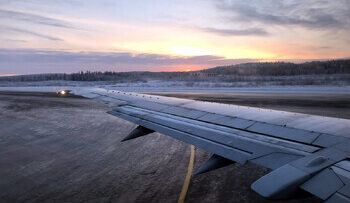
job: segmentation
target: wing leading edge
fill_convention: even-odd
[[[112,91],[101,89],[83,89],[71,91],[72,93],[107,103],[111,105],[113,109],[108,113],[139,125],[123,140],[128,140],[151,133],[156,131],[214,153],[213,157],[198,171],[206,171],[235,162],[243,164],[249,161],[274,170],[273,171],[254,182],[251,187],[255,191],[266,198],[275,199],[293,198],[300,188],[330,202],[350,202],[350,120],[325,117],[256,108],[196,101],[184,99],[171,98],[141,94]]]

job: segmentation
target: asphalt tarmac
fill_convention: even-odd
[[[107,105],[87,99],[73,96],[67,97],[59,97],[51,93],[22,93],[0,92],[0,202],[177,202],[186,175],[190,154],[190,145],[157,133],[121,143],[120,140],[130,132],[136,125],[105,113],[110,109]],[[270,170],[251,164],[242,165],[236,164],[204,174],[192,177],[185,202],[272,202],[264,199],[250,189],[250,185],[260,177],[266,174]],[[194,170],[207,160],[212,154],[197,148],[195,152]],[[271,94],[265,97],[259,96],[260,100],[253,99],[248,96],[244,99],[242,95],[238,98],[243,104],[247,104],[260,106],[266,99],[270,100]],[[314,110],[311,105],[306,108],[316,114],[324,114],[328,112],[329,105],[316,105]],[[349,112],[348,104],[342,104],[338,113],[329,115],[349,118]],[[301,199],[284,201],[282,202],[322,202],[315,196]],[[305,107],[296,105],[297,111]],[[276,108],[283,108],[284,105],[275,105]],[[182,97],[193,98],[188,94]],[[204,94],[201,99],[207,100]],[[316,104],[323,101],[317,99]],[[290,110],[290,105],[286,106]]]

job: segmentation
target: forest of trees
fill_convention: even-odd
[[[22,82],[37,81],[62,80],[69,81],[104,81],[127,82],[145,81],[152,80],[176,80],[182,78],[189,77],[191,73],[185,72],[109,72],[111,71],[102,72],[80,71],[82,72],[67,74],[56,73],[54,74],[44,74],[22,75],[14,76],[0,77],[0,81],[18,81]]]
[[[317,61],[298,64],[281,62],[251,63],[217,67],[199,71],[187,72],[107,72],[92,72],[88,71],[69,74],[63,74],[59,73],[55,74],[41,74],[0,77],[0,81],[19,81],[23,82],[30,81],[43,81],[54,80],[77,81],[105,81],[126,82],[130,82],[154,80],[175,81],[175,80],[192,81],[206,81],[221,80],[219,81],[241,80],[248,77],[252,78],[282,76],[313,75],[330,75],[335,74],[346,75],[350,74],[350,60],[333,60],[324,62]]]
[[[350,60],[330,60],[332,61],[327,61],[319,62],[321,61],[308,62],[300,64],[288,63],[283,62],[279,62],[253,63],[248,63],[228,66],[224,66],[203,70],[203,72],[210,73],[225,75],[250,76],[290,76],[299,75],[322,74],[350,74]]]

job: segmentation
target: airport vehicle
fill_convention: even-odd
[[[71,91],[72,90],[61,90],[55,93],[59,96],[64,96],[68,95]]]
[[[111,104],[111,109],[108,113],[139,125],[122,141],[130,140],[156,131],[213,153],[213,155],[202,167],[197,170],[196,174],[206,172],[235,162],[242,163],[251,162],[272,169],[272,171],[254,182],[250,187],[265,198],[274,199],[282,199],[295,198],[304,190],[328,202],[350,202],[350,120],[257,108],[206,102],[133,93],[101,89],[76,89],[69,93],[78,95]]]

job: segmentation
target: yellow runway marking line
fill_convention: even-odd
[[[195,148],[192,144],[191,146],[191,151],[189,163],[187,172],[186,176],[182,189],[180,196],[178,200],[178,203],[183,203],[186,197],[186,196],[189,186],[192,173],[194,164],[195,152]]]

